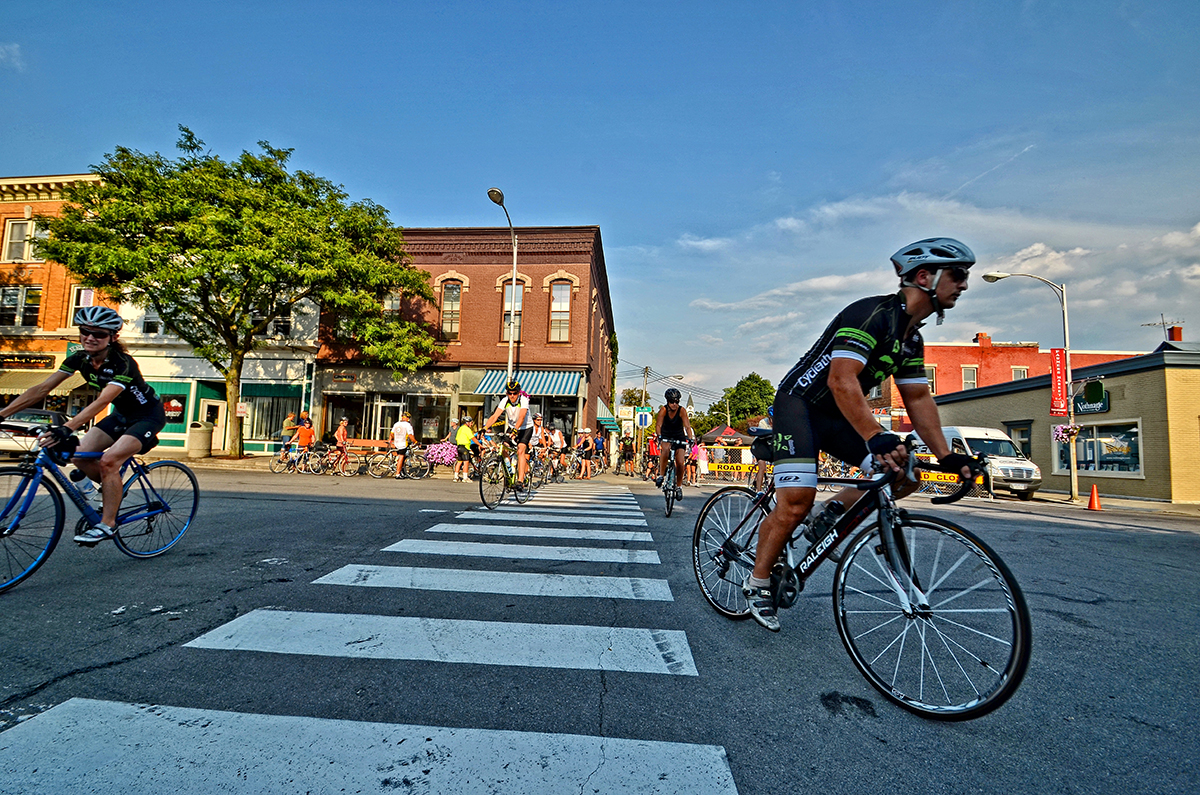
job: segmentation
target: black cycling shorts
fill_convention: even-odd
[[[470,451],[466,445],[457,445],[457,461],[470,461]]]
[[[128,419],[114,411],[95,425],[115,441],[123,436],[128,435],[138,438],[142,445],[140,453],[144,454],[159,444],[158,434],[166,424],[165,415],[162,404],[158,403],[155,408],[151,408],[148,414],[138,418]]]
[[[853,427],[842,415],[825,412],[786,392],[781,391],[776,394],[774,405],[774,434],[772,438],[772,459],[774,463],[774,481],[776,488],[800,487],[816,489],[818,474],[818,453],[823,451],[854,467],[867,468],[871,457],[866,443]]]
[[[534,429],[532,426],[527,428],[519,430],[514,430],[512,434],[514,438],[514,443],[518,445],[524,444],[528,447],[530,445],[533,435]]]

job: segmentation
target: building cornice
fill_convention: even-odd
[[[63,199],[62,193],[66,186],[78,182],[99,182],[100,176],[93,174],[64,175],[20,177],[8,177],[0,178],[0,202],[33,201],[54,201]]]

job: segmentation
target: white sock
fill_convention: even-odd
[[[754,588],[761,588],[768,587],[772,584],[770,578],[759,579],[751,575],[747,580],[748,585]]]

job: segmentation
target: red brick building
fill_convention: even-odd
[[[385,439],[400,411],[410,411],[417,437],[425,442],[445,436],[449,418],[466,414],[479,416],[492,411],[503,392],[508,354],[508,314],[516,310],[514,368],[536,411],[544,414],[547,422],[571,433],[581,427],[616,426],[610,422],[614,365],[612,310],[599,227],[518,227],[517,292],[512,288],[512,249],[509,228],[410,228],[403,230],[407,250],[417,268],[429,272],[435,304],[395,308],[425,320],[446,348],[436,362],[398,381],[388,371],[359,365],[325,345],[318,354],[314,391],[322,405],[314,407],[324,429],[336,428],[337,416],[349,416],[356,434]]]
[[[70,182],[98,179],[93,174],[0,178],[0,364],[0,402],[6,403],[56,370],[71,348],[78,345],[78,330],[72,323],[75,308],[102,302],[92,290],[80,287],[62,265],[39,258],[35,241],[44,235],[34,218],[38,215],[55,215],[62,206],[62,191]],[[93,395],[83,384],[83,379],[76,375],[56,388],[44,402],[43,407],[72,414],[92,399]]]
[[[993,342],[988,334],[979,332],[971,343],[926,343],[924,360],[931,391],[936,395],[994,385],[1049,374],[1051,350],[1040,348],[1038,342]],[[878,417],[886,424],[890,418],[894,430],[907,431],[912,429],[893,380],[889,378],[871,394],[869,402]],[[1136,356],[1140,352],[1071,350],[1071,362],[1073,370],[1088,366]]]

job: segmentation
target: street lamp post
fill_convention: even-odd
[[[504,212],[509,226],[512,243],[513,258],[508,328],[509,343],[508,348],[507,378],[509,382],[513,380],[514,366],[514,343],[515,309],[518,296],[517,271],[517,250],[518,244],[517,237],[508,212],[504,204],[504,195],[500,189],[493,187],[488,189],[487,194],[492,201],[501,207]]]
[[[984,282],[993,283],[1012,276],[1022,276],[1035,279],[1051,287],[1059,299],[1062,312],[1063,326],[1068,408],[1068,423],[1072,428],[1075,424],[1073,381],[1071,363],[1067,293],[1066,283],[1057,284],[1038,275],[1026,273],[990,272],[983,275]],[[1077,451],[1074,437],[1070,438],[1069,446],[1070,488],[1070,502],[1078,502],[1079,497],[1077,461]]]

